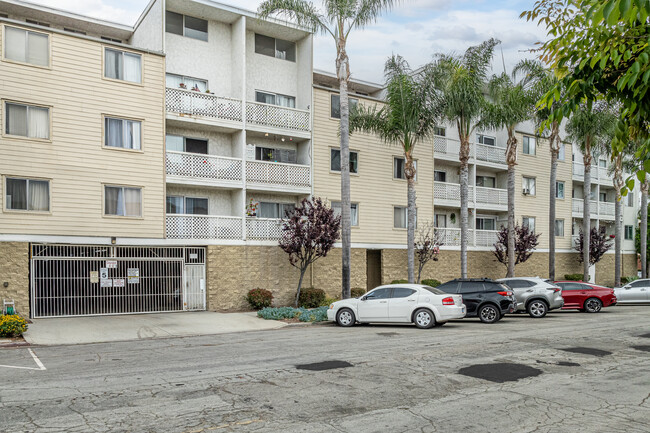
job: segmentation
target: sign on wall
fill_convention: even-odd
[[[128,283],[131,284],[137,284],[140,282],[139,279],[140,274],[139,272],[139,268],[128,268],[127,272],[128,278]]]

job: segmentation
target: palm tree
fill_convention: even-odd
[[[488,69],[490,65],[494,48],[500,42],[495,39],[490,39],[477,46],[471,47],[460,57],[442,54],[437,54],[428,72],[432,74],[436,88],[439,92],[444,108],[443,116],[449,122],[457,125],[460,142],[459,158],[460,164],[461,214],[461,275],[463,279],[467,277],[468,210],[468,164],[470,153],[470,138],[475,130],[482,125],[486,104],[485,91]]]
[[[549,210],[549,225],[548,229],[549,237],[549,280],[555,280],[555,240],[556,198],[557,170],[560,150],[562,145],[562,140],[560,136],[560,123],[556,120],[552,120],[548,128],[541,127],[551,116],[554,109],[558,108],[559,103],[555,102],[550,108],[545,104],[537,106],[533,116],[539,134],[548,140],[551,156]],[[558,80],[555,74],[550,70],[545,68],[541,62],[534,60],[523,60],[514,69],[513,74],[525,73],[523,81],[535,101],[539,101],[550,91],[558,86]]]
[[[583,155],[584,173],[583,198],[583,226],[582,230],[584,234],[583,259],[583,281],[589,281],[589,249],[590,217],[591,179],[591,167],[594,155],[600,154],[604,147],[611,142],[611,135],[616,117],[610,110],[609,106],[601,100],[595,103],[589,102],[580,106],[568,121],[566,129],[571,141],[578,144]]]
[[[418,143],[433,134],[434,128],[440,119],[441,105],[434,90],[433,81],[425,69],[414,73],[402,57],[393,55],[385,64],[386,92],[384,106],[378,110],[376,106],[358,106],[351,114],[350,121],[351,131],[363,131],[377,134],[386,143],[400,145],[404,153],[405,163],[404,171],[407,182],[408,221],[407,228],[408,283],[415,283],[415,242],[416,202],[415,183],[416,169],[413,158],[413,151]]]
[[[514,277],[515,261],[515,169],[517,163],[517,149],[518,141],[514,131],[518,124],[529,119],[533,111],[535,102],[531,94],[525,87],[527,81],[516,81],[516,68],[511,77],[505,73],[493,76],[490,80],[488,86],[491,102],[487,105],[485,125],[495,129],[505,128],[508,134],[506,153],[506,161],[508,166],[507,177],[508,223],[507,229],[508,235],[507,258],[507,277]]]
[[[649,158],[647,158],[642,148],[639,144],[641,137],[637,137],[637,141],[632,141],[631,155],[623,161],[623,169],[628,173],[637,174],[640,185],[641,200],[640,217],[640,251],[641,273],[641,278],[648,278],[648,259],[647,255],[648,223],[648,191],[650,187],[650,176],[646,168]],[[641,172],[641,177],[638,176]]]
[[[282,15],[294,21],[299,25],[318,33],[329,34],[334,40],[337,51],[336,62],[336,71],[339,82],[340,100],[340,152],[341,174],[341,231],[342,253],[342,299],[350,298],[350,280],[351,268],[350,264],[351,248],[351,214],[349,155],[349,115],[348,86],[350,75],[349,60],[346,49],[347,41],[351,31],[365,26],[375,21],[383,11],[391,9],[396,0],[348,0],[344,1],[330,0],[323,0],[323,9],[319,10],[310,2],[303,0],[265,0],[259,5],[258,12],[262,19],[274,14]]]

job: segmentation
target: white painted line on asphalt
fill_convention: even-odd
[[[46,368],[40,360],[33,351],[29,348],[27,349],[33,358],[38,367],[39,368],[30,367],[18,366],[4,365],[0,365],[0,367],[9,368],[21,369],[36,370],[40,371],[42,370],[46,370]]]

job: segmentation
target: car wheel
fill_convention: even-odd
[[[343,308],[337,312],[336,321],[339,326],[346,327],[350,327],[354,325],[356,320],[354,314],[351,310],[347,308]]]
[[[422,308],[417,310],[414,314],[413,321],[416,326],[421,329],[427,329],[433,327],[435,324],[435,319],[433,314],[430,310]]]
[[[483,305],[479,310],[478,315],[480,319],[483,323],[494,323],[501,319],[501,314],[495,306],[491,304]]]
[[[547,304],[543,301],[539,300],[532,300],[527,306],[527,311],[531,318],[543,318],[547,314],[548,308]]]
[[[600,311],[602,307],[602,303],[599,299],[595,298],[590,298],[585,301],[584,308],[586,312],[591,313],[596,313]]]

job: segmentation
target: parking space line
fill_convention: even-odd
[[[38,367],[39,368],[31,367],[18,366],[4,365],[0,365],[0,367],[9,368],[21,369],[34,370],[43,371],[41,370],[46,370],[46,368],[37,356],[32,350],[31,348],[26,349],[28,350]]]

